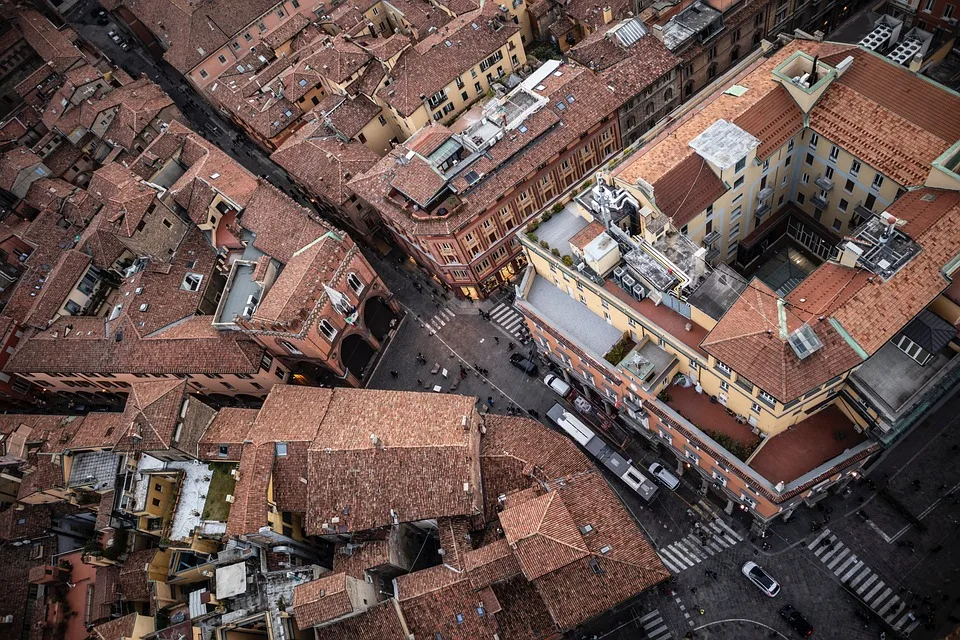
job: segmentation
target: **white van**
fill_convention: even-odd
[[[567,397],[571,390],[571,386],[561,378],[553,374],[549,374],[543,379],[544,383],[556,393],[562,397]]]

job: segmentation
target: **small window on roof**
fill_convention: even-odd
[[[462,613],[457,613],[456,615],[456,619],[458,624],[463,624],[464,620],[464,617]]]
[[[445,40],[444,44],[448,47],[452,47],[452,42],[449,40]]]
[[[471,25],[472,29],[477,30],[479,29],[479,27],[474,21]]]
[[[298,86],[304,87],[308,84],[307,83],[306,79],[301,79],[298,84],[300,85]]]
[[[284,457],[288,455],[287,443],[283,442],[275,442],[275,452],[278,457]]]
[[[571,104],[575,102],[575,97],[572,95],[568,95],[566,98],[567,102]]]
[[[227,458],[229,450],[229,445],[224,444],[220,444],[218,450],[218,458]]]
[[[561,111],[565,109],[566,107],[565,103],[561,101],[556,104],[556,108]]]
[[[186,273],[180,287],[181,290],[198,291],[203,278],[203,274],[191,273]]]

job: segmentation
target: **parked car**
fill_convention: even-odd
[[[673,474],[669,471],[661,464],[655,462],[649,466],[648,470],[658,481],[672,491],[676,490],[680,485],[680,480]]]
[[[780,609],[779,613],[792,628],[800,634],[800,636],[805,638],[813,635],[814,629],[798,610],[789,604]]]
[[[128,43],[124,41],[125,42],[120,42],[119,44],[122,50],[127,51],[129,51],[130,47]]]
[[[510,356],[510,363],[522,371],[529,376],[533,377],[538,374],[538,368],[535,363],[518,353],[515,353]]]
[[[114,31],[110,30],[112,31],[108,31],[108,35],[115,43],[119,44],[123,41],[121,37]]]
[[[106,14],[99,16],[96,19],[96,24],[99,26],[105,26],[110,23],[109,22],[109,18]]]
[[[747,561],[742,567],[742,573],[753,583],[767,595],[774,598],[780,591],[780,585],[764,570],[759,565],[751,561]]]
[[[567,397],[571,390],[571,386],[561,378],[553,374],[548,374],[543,381],[549,388],[562,397]]]

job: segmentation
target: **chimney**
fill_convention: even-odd
[[[604,24],[609,24],[613,19],[612,8],[608,6],[603,8],[603,16]]]
[[[840,265],[846,267],[851,268],[855,267],[859,259],[863,252],[862,248],[852,241],[847,241],[844,245],[839,261]]]

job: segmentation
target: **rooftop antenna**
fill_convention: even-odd
[[[811,71],[809,81],[811,87],[816,84],[818,80],[818,69],[817,65],[819,56],[818,55],[814,57]]]

